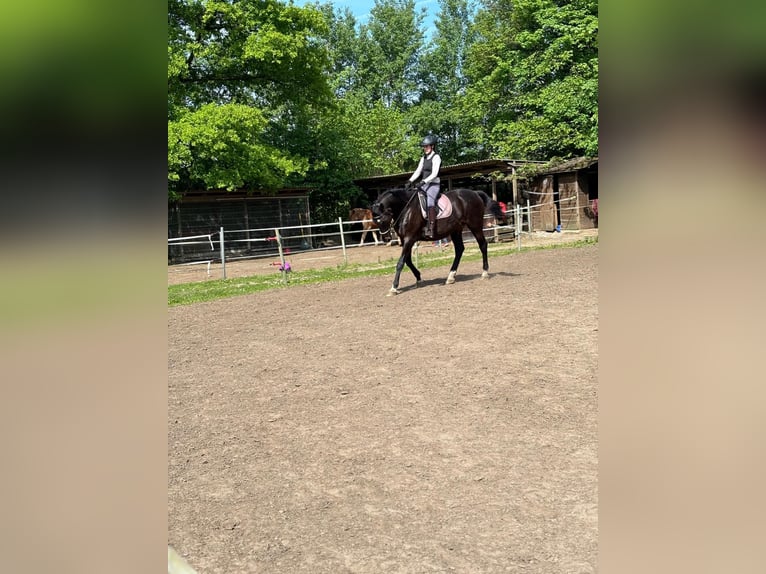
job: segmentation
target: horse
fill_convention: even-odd
[[[379,242],[378,235],[378,225],[373,220],[373,215],[371,210],[362,208],[355,208],[349,211],[349,220],[353,222],[356,221],[361,221],[363,226],[363,232],[361,237],[360,246],[364,244],[364,241],[368,232],[371,232],[376,246],[380,243],[383,243],[382,238]]]
[[[467,226],[476,239],[482,254],[483,266],[482,280],[489,277],[488,268],[487,241],[484,235],[484,213],[489,212],[499,221],[506,223],[506,218],[498,203],[482,191],[465,188],[457,188],[439,195],[448,198],[453,212],[447,217],[437,218],[437,234],[428,240],[437,240],[447,236],[451,238],[455,252],[453,261],[446,281],[447,285],[454,283],[456,274],[464,249],[462,234],[463,228]],[[417,199],[418,191],[413,187],[393,188],[381,192],[372,206],[373,219],[383,234],[392,229],[399,235],[402,248],[392,286],[387,296],[402,293],[399,289],[400,274],[405,264],[410,268],[416,279],[416,288],[421,280],[421,274],[412,261],[411,251],[417,241],[425,239],[424,228],[425,219]]]

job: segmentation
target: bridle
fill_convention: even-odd
[[[373,222],[377,224],[382,231],[381,224],[381,216],[378,214],[380,210],[380,203],[377,198],[371,205],[371,210],[373,214]],[[384,232],[389,231],[391,226],[389,224],[389,229]]]
[[[389,226],[389,230],[392,229],[398,234],[398,226],[400,221],[404,215],[409,205],[417,194],[417,192],[412,194],[403,207],[398,217],[392,220]],[[381,204],[378,197],[373,203],[371,207],[373,214],[373,220],[380,228],[380,216],[375,215],[380,209]],[[393,195],[393,192],[389,190],[381,197],[385,197],[385,194]]]

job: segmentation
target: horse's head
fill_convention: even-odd
[[[391,228],[393,223],[400,214],[406,204],[407,194],[402,188],[393,188],[381,192],[371,207],[373,220],[378,226],[382,233],[387,233]]]
[[[372,219],[378,226],[381,233],[387,233],[391,228],[394,217],[394,213],[389,194],[384,192],[371,204]]]

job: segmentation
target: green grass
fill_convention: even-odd
[[[168,286],[168,306],[174,306],[209,301],[253,293],[273,289],[288,289],[297,285],[342,281],[351,278],[393,275],[398,257],[376,264],[369,263],[341,265],[314,270],[296,271],[287,274],[288,281],[286,285],[281,274],[257,275],[241,278],[223,279]],[[443,252],[420,253],[417,260],[418,269],[427,269],[451,264],[453,256],[451,252]],[[568,243],[540,246],[522,247],[521,252],[544,249],[571,248],[598,243],[598,236]],[[518,253],[514,243],[490,245],[490,258]],[[481,254],[476,245],[468,245],[461,261],[461,265],[467,261],[477,261],[481,259]]]

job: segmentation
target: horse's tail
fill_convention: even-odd
[[[480,190],[476,190],[481,196],[484,202],[485,207],[485,211],[491,213],[499,223],[500,221],[502,225],[507,225],[508,222],[506,213],[503,210],[498,202],[491,198],[488,194]]]

